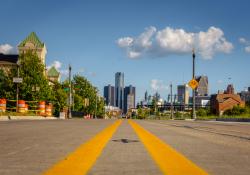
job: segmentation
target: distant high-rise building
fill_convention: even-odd
[[[234,89],[233,84],[229,84],[227,87],[227,90],[224,92],[227,94],[234,94]]]
[[[115,75],[115,106],[119,107],[123,112],[124,109],[124,73],[118,72]]]
[[[115,106],[115,90],[114,86],[108,85],[109,86],[105,86],[104,89],[104,96],[106,105],[111,106]]]
[[[189,100],[189,92],[188,85],[186,84],[182,85],[178,85],[177,88],[177,99],[178,99],[177,101],[182,104],[188,104]]]
[[[135,108],[135,102],[136,92],[136,88],[131,85],[126,87],[125,86],[124,93],[124,113],[126,113],[128,109],[133,108]]]
[[[198,96],[208,96],[208,77],[206,76],[198,76],[195,78],[196,80],[199,84],[196,90],[195,95]]]
[[[146,103],[148,100],[148,92],[146,90],[145,95],[144,99]]]

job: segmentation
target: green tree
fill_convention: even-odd
[[[16,87],[14,83],[13,82],[13,70],[11,70],[10,75],[6,75],[3,70],[0,70],[0,98],[13,99],[15,98],[16,91]]]
[[[55,116],[59,116],[60,111],[65,107],[67,106],[67,97],[68,97],[67,93],[63,88],[63,84],[62,84],[55,82],[53,86],[53,91],[51,101],[53,103],[54,109],[54,114]]]
[[[20,64],[20,77],[22,77],[24,81],[20,84],[19,89],[19,94],[20,99],[32,101],[48,100],[52,100],[53,98],[53,94],[51,86],[49,86],[49,82],[45,76],[45,65],[42,64],[39,58],[36,53],[31,52],[33,51],[28,51],[27,53],[23,54],[21,54],[19,58]]]
[[[86,114],[90,114],[99,116],[103,116],[104,114],[104,101],[101,97],[101,100],[98,96],[98,92],[97,88],[92,85],[86,78],[80,75],[75,75],[73,78],[73,79],[72,83],[75,89],[75,93],[74,97],[77,97],[74,99],[75,109],[77,109],[79,111],[85,112]],[[89,103],[87,106],[85,106],[83,101],[84,99],[88,99]]]

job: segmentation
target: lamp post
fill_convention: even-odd
[[[98,89],[96,93],[95,106],[95,120],[97,118],[96,113],[97,115],[97,103],[98,93]]]
[[[19,83],[15,83],[17,84],[16,95],[16,112],[18,112],[18,107],[19,93]],[[18,59],[17,64],[17,76],[19,79],[20,74],[19,76],[20,61]]]
[[[192,113],[192,118],[195,119],[196,119],[195,103],[195,87],[192,91],[193,100],[192,98],[193,102]],[[193,64],[192,79],[195,79],[195,50],[194,49],[192,50]]]
[[[170,85],[170,98],[171,108],[170,106],[171,114],[171,119],[173,119],[173,104],[172,95],[173,97],[172,90],[172,82]]]
[[[69,118],[72,118],[71,112],[72,100],[72,88],[71,85],[72,87],[71,82],[71,68],[72,70],[71,65],[69,65]]]

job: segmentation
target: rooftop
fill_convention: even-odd
[[[8,62],[13,63],[17,63],[18,59],[18,55],[7,55],[0,53],[0,61]]]
[[[31,32],[29,36],[20,43],[18,47],[24,47],[27,42],[31,42],[32,43],[37,47],[44,47],[44,43],[40,41],[40,40],[36,34],[35,32]]]
[[[50,77],[58,77],[60,74],[56,69],[54,66],[52,67],[48,70],[47,76]]]

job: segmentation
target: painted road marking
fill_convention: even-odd
[[[44,173],[44,175],[80,175],[87,174],[88,170],[92,167],[104,148],[107,143],[115,132],[121,123],[123,121],[119,120],[118,120],[110,126],[106,128],[95,136],[85,143],[83,144],[72,153],[70,154],[64,159],[60,161],[53,166]]]
[[[152,157],[158,165],[163,173],[163,174],[176,175],[207,175],[209,174],[188,159],[183,155],[179,153],[167,144],[151,133],[130,119],[129,122],[132,127],[146,148]]]

